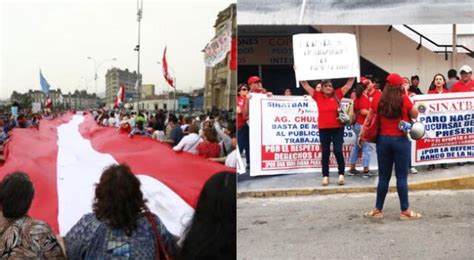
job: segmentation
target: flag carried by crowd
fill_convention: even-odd
[[[91,211],[95,186],[104,168],[112,164],[127,163],[142,183],[142,191],[148,202],[147,206],[158,215],[170,232],[180,237],[187,222],[192,215],[200,192],[207,179],[215,173],[229,168],[189,153],[176,153],[167,145],[145,137],[138,136],[132,139],[113,128],[99,126],[91,115],[76,115],[71,113],[51,120],[42,120],[39,129],[14,129],[11,139],[5,147],[6,162],[0,169],[0,177],[15,171],[23,171],[29,174],[36,189],[34,201],[29,213],[32,217],[48,222],[56,233],[64,234],[85,214]]]

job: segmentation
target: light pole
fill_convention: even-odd
[[[134,50],[137,51],[137,82],[138,80],[137,89],[137,93],[138,91],[137,97],[137,101],[138,111],[140,108],[141,85],[140,68],[140,34],[141,22],[143,10],[143,0],[137,0],[137,11],[138,31],[138,43],[135,48]]]
[[[116,61],[117,59],[118,58],[114,58],[102,60],[99,64],[94,58],[89,56],[87,59],[92,60],[94,63],[94,71],[95,89],[95,93],[98,94],[97,89],[97,81],[98,77],[97,73],[99,68],[106,62],[111,61]]]

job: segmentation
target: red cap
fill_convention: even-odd
[[[386,79],[388,87],[389,86],[397,86],[402,85],[405,81],[399,74],[395,73],[390,73]]]
[[[261,79],[257,76],[252,76],[248,78],[248,85],[258,82],[261,82]]]

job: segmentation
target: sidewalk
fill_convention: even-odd
[[[263,197],[296,196],[318,194],[350,193],[371,192],[375,192],[378,180],[377,172],[375,171],[373,176],[369,178],[363,177],[359,175],[351,176],[345,176],[345,185],[341,186],[337,185],[337,172],[330,172],[330,184],[324,187],[320,185],[322,177],[321,173],[307,173],[250,177],[249,173],[242,174],[238,175],[238,183],[237,185],[238,197]],[[418,174],[409,174],[408,180],[410,190],[462,189],[474,189],[474,163],[470,162],[462,166],[455,164],[450,164],[448,169],[442,169],[438,164],[435,170],[431,171],[427,171],[427,166],[417,166]],[[396,181],[395,175],[393,172],[390,184],[390,191],[395,191]]]

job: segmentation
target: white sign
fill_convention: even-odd
[[[249,124],[250,132],[250,176],[281,174],[289,174],[309,172],[321,172],[321,147],[319,137],[319,131],[317,123],[318,113],[315,101],[311,97],[295,96],[275,96],[269,97],[265,95],[253,94],[249,104],[250,112]],[[356,135],[352,130],[352,126],[346,126],[344,136],[343,154],[347,165],[350,153],[356,140]],[[370,163],[370,169],[377,169],[376,151],[374,146]],[[330,163],[331,170],[337,170],[337,161],[331,152]],[[349,100],[344,98],[341,103],[346,106]],[[361,166],[361,158],[356,161],[356,166]]]
[[[331,33],[327,34],[321,33],[316,34],[299,34],[293,35],[293,47],[296,81],[307,80],[358,77],[360,75],[359,62],[359,57],[357,49],[355,35],[343,33]]]
[[[226,58],[227,54],[231,49],[232,35],[232,22],[228,22],[224,24],[224,27],[218,35],[212,40],[206,46],[204,50],[204,61],[207,67],[213,67],[220,62]]]
[[[37,113],[41,111],[41,103],[37,102],[33,102],[32,105],[32,111],[33,113]]]
[[[418,120],[424,124],[425,128],[425,135],[422,139],[412,142],[412,165],[425,165],[443,163],[449,163],[474,161],[474,92],[468,92],[464,93],[455,93],[431,95],[414,95],[413,102],[419,113]]]

